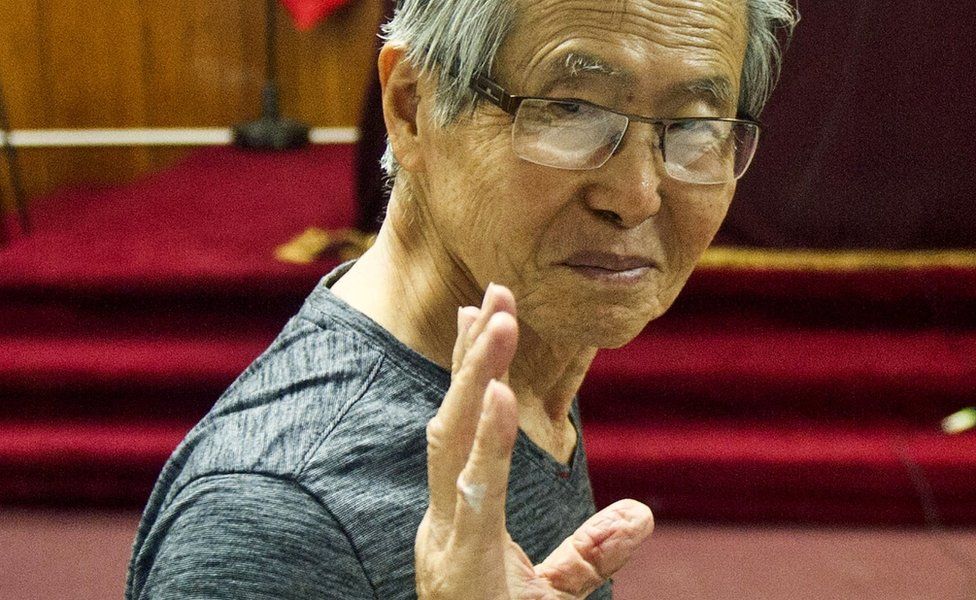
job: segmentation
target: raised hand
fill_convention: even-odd
[[[639,502],[623,499],[593,516],[539,565],[534,566],[519,546],[513,542],[506,528],[505,505],[512,452],[519,427],[516,398],[508,383],[508,369],[515,355],[518,337],[515,300],[509,289],[492,284],[487,290],[481,307],[463,307],[458,314],[458,334],[453,352],[452,383],[442,405],[427,427],[430,505],[419,528],[415,546],[417,596],[424,600],[485,600],[583,599],[626,563],[639,544],[653,531],[651,510]]]

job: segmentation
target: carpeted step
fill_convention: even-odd
[[[808,252],[791,254],[783,251],[755,249],[711,248],[684,288],[676,306],[692,304],[711,308],[717,306],[732,310],[758,307],[767,312],[772,306],[812,319],[819,315],[810,309],[827,309],[819,316],[820,320],[836,322],[848,315],[860,323],[875,321],[879,313],[904,322],[917,319],[928,320],[934,317],[963,318],[973,325],[972,308],[976,307],[976,252],[914,252],[904,253]],[[729,304],[729,299],[738,299],[739,303]]]
[[[771,420],[798,418],[862,421],[897,419],[928,426],[976,398],[976,366],[969,359],[976,351],[976,332],[951,336],[940,330],[902,331],[811,330],[759,327],[714,330],[697,323],[669,321],[656,324],[624,349],[600,353],[581,390],[586,418],[599,422],[640,421],[678,416],[707,418],[740,415]],[[68,414],[158,416],[185,409],[197,413],[211,405],[231,381],[271,342],[278,331],[271,327],[259,336],[203,330],[191,336],[144,333],[139,336],[0,337],[0,400],[0,416]],[[129,397],[140,397],[142,404],[132,405]]]
[[[953,437],[893,425],[854,429],[803,423],[773,425],[715,421],[671,422],[648,426],[587,424],[583,430],[598,504],[603,505],[624,496],[647,502],[661,519],[771,523],[779,521],[837,524],[924,525],[926,511],[947,526],[976,523],[976,492],[970,477],[976,466],[976,436]],[[0,420],[0,502],[33,502],[139,506],[144,503],[163,463],[193,423],[173,421],[123,422],[51,421],[42,424]]]
[[[0,418],[56,419],[69,417],[154,419],[163,418],[196,419],[204,414],[229,384],[264,350],[274,337],[273,333],[263,338],[222,336],[218,337],[199,336],[122,338],[116,337],[0,338]]]
[[[296,306],[336,261],[305,265],[285,263],[274,259],[274,249],[312,226],[330,229],[346,227],[353,220],[352,145],[311,147],[288,153],[248,152],[226,147],[199,149],[173,168],[132,184],[98,191],[70,190],[32,203],[33,232],[0,249],[0,329],[12,322],[34,323],[41,327],[60,311],[93,313],[93,308],[103,306],[123,318],[128,307],[139,309],[143,303],[170,306],[169,318],[180,319],[175,313],[195,311],[198,306],[223,306],[227,311],[244,310],[251,305]]]
[[[274,258],[274,249],[312,226],[340,229],[352,221],[352,145],[312,147],[289,153],[256,153],[221,147],[201,149],[171,169],[132,184],[104,190],[67,191],[32,203],[33,233],[0,249],[0,337],[72,337],[111,338],[153,335],[236,335],[269,341],[337,259],[306,265],[284,263]],[[0,354],[13,351],[0,345]],[[0,394],[4,390],[0,372]]]
[[[49,421],[41,422],[0,420],[0,503],[42,505],[120,506],[138,508],[145,504],[157,476],[168,457],[192,426],[192,422],[154,420],[150,421]]]
[[[584,427],[585,442],[598,502],[601,506],[621,497],[632,497],[648,503],[660,518],[768,523],[779,521],[822,523],[895,524],[924,524],[928,510],[946,525],[970,526],[976,522],[976,487],[972,483],[976,465],[976,435],[947,436],[936,430],[917,430],[897,424],[880,424],[870,427],[836,427],[808,421],[752,424],[744,420],[671,421],[654,424],[610,424],[587,422]]]
[[[158,296],[96,297],[83,298],[66,294],[51,296],[15,299],[8,297],[0,302],[0,338],[33,337],[52,339],[68,337],[136,337],[150,335],[178,336],[223,335],[230,333],[238,337],[272,338],[297,311],[316,282],[310,282],[307,290],[281,297],[265,294],[234,298],[214,296],[181,297],[170,294]]]
[[[623,349],[600,352],[580,391],[589,420],[614,422],[673,417],[734,417],[773,419],[810,418],[814,419],[862,421],[897,419],[926,426],[937,424],[942,417],[972,403],[976,393],[976,329],[950,331],[940,328],[865,329],[861,328],[813,328],[767,322],[730,319],[720,314],[695,318],[667,316],[649,326],[643,334]]]

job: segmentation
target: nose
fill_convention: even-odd
[[[613,156],[595,172],[599,174],[600,184],[594,187],[586,199],[588,207],[597,214],[623,228],[634,228],[658,213],[662,205],[661,190],[663,175],[663,158],[658,148],[660,139],[655,126],[643,123],[631,123]]]

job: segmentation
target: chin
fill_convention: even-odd
[[[590,341],[589,346],[601,349],[614,349],[622,347],[629,343],[639,335],[640,331],[634,332],[608,332],[608,334],[597,338],[596,336]]]
[[[625,306],[600,307],[595,310],[581,311],[580,306],[566,307],[565,311],[558,314],[540,315],[541,319],[529,319],[527,324],[552,342],[562,345],[596,348],[618,348],[625,345],[637,337],[649,322],[661,314],[664,310],[650,312]],[[535,324],[531,321],[543,321]]]
[[[627,344],[641,333],[648,323],[664,314],[674,301],[681,287],[674,282],[658,280],[628,289],[615,289],[604,286],[581,286],[578,281],[560,280],[549,285],[539,287],[547,293],[531,295],[531,300],[525,297],[518,297],[519,319],[543,338],[554,344],[571,347],[618,348]]]
[[[645,317],[636,321],[616,322],[612,319],[607,319],[599,323],[591,324],[586,333],[588,346],[604,349],[612,349],[619,348],[627,344],[637,337],[644,329],[648,323],[659,315],[655,315],[651,317]]]

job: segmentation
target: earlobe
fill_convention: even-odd
[[[382,47],[378,60],[379,77],[382,89],[382,101],[384,120],[394,155],[401,166],[408,170],[415,170],[422,167],[422,155],[419,151],[418,109],[420,100],[418,93],[419,71],[409,60],[403,47],[387,43]]]

